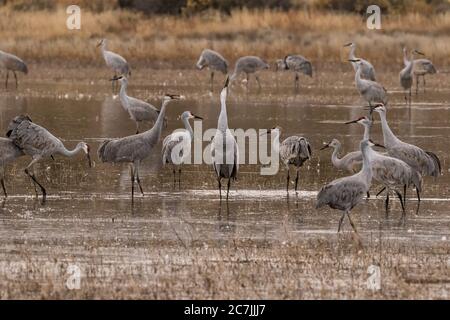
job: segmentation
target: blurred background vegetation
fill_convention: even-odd
[[[402,47],[418,48],[439,65],[450,65],[450,0],[192,0],[0,0],[0,50],[11,52],[30,62],[42,64],[87,65],[103,66],[104,62],[96,45],[100,38],[109,39],[109,49],[124,55],[133,66],[142,65],[157,68],[191,68],[204,48],[209,48],[219,51],[232,63],[242,55],[258,55],[269,61],[294,53],[301,54],[311,59],[313,63],[334,65],[345,62],[348,53],[341,47],[352,40],[358,44],[358,55],[387,68],[393,65],[402,65]],[[366,25],[365,13],[367,5],[378,4],[382,10],[382,30],[369,30]],[[72,4],[80,5],[82,11],[81,29],[75,31],[66,29],[66,7]]]
[[[7,6],[14,10],[20,11],[37,10],[53,10],[60,6],[66,6],[72,4],[76,4],[95,12],[101,12],[106,10],[127,9],[138,11],[147,14],[168,14],[172,15],[183,14],[190,15],[215,10],[229,15],[233,10],[245,8],[250,9],[256,9],[267,8],[279,10],[305,9],[312,10],[332,10],[346,12],[351,12],[364,13],[366,7],[373,4],[380,6],[384,13],[398,14],[403,13],[424,13],[424,14],[445,12],[450,10],[450,0],[90,0],[60,0],[56,1],[52,0],[0,0],[0,5]]]

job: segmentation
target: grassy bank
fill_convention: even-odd
[[[0,49],[14,53],[30,62],[41,63],[78,64],[103,64],[95,43],[104,36],[110,40],[110,49],[121,53],[134,65],[145,64],[164,67],[187,67],[193,64],[203,48],[208,47],[218,50],[232,63],[240,56],[250,54],[259,55],[270,61],[290,53],[300,53],[308,57],[315,63],[344,61],[347,53],[341,46],[348,41],[356,41],[359,47],[357,53],[377,64],[395,65],[401,62],[401,45],[422,49],[438,66],[447,64],[450,51],[450,14],[429,16],[414,14],[399,16],[382,16],[382,30],[369,30],[361,16],[355,14],[297,11],[284,12],[267,10],[252,11],[246,10],[235,11],[229,16],[213,13],[188,17],[162,16],[146,16],[140,13],[122,10],[111,10],[102,12],[82,11],[81,30],[73,31],[66,29],[67,14],[63,8],[50,11],[44,10],[29,12],[15,11],[3,6],[0,10]]]

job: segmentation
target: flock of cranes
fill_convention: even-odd
[[[335,138],[320,149],[334,148],[331,158],[332,164],[338,169],[346,171],[353,175],[332,181],[321,188],[317,196],[317,208],[327,205],[343,212],[338,227],[339,231],[346,215],[356,233],[356,228],[350,217],[351,210],[367,196],[374,180],[384,188],[378,194],[386,190],[385,206],[388,211],[390,192],[395,192],[401,203],[403,220],[405,215],[407,189],[414,186],[419,201],[423,186],[423,176],[438,177],[441,173],[441,162],[436,154],[400,140],[390,129],[387,119],[388,91],[377,82],[374,67],[370,62],[355,56],[356,44],[350,43],[344,46],[350,48],[348,60],[354,68],[356,89],[368,105],[369,115],[347,122],[363,125],[364,132],[359,149],[340,158],[341,143]],[[146,102],[127,95],[128,79],[131,75],[131,70],[127,61],[119,54],[106,50],[107,42],[104,38],[98,43],[107,67],[113,71],[112,86],[118,81],[120,85],[119,98],[124,109],[136,124],[136,134],[116,139],[107,139],[100,144],[96,155],[104,163],[130,163],[131,197],[133,202],[136,181],[140,192],[144,195],[140,177],[140,164],[152,154],[161,138],[163,129],[167,122],[166,110],[170,102],[184,98],[180,95],[168,94],[164,95],[160,109]],[[271,66],[258,56],[247,56],[237,59],[232,73],[228,77],[229,63],[221,54],[210,49],[204,49],[196,65],[198,69],[209,68],[212,88],[215,71],[228,75],[220,94],[220,109],[216,133],[211,141],[211,153],[218,186],[220,199],[222,199],[222,179],[228,180],[226,198],[228,200],[231,181],[237,178],[239,171],[239,155],[237,142],[229,127],[226,102],[230,83],[244,72],[247,86],[250,74],[254,74],[260,88],[258,72]],[[4,182],[4,166],[25,155],[32,157],[24,171],[33,182],[37,197],[40,189],[43,203],[46,199],[46,188],[37,180],[33,166],[44,158],[52,158],[55,154],[71,157],[83,151],[91,166],[90,147],[82,141],[72,150],[68,150],[61,141],[44,128],[34,123],[28,116],[19,115],[10,122],[5,138],[0,138],[0,179],[5,198],[7,194]],[[189,119],[203,119],[186,110],[180,117],[185,128],[166,136],[162,144],[162,163],[171,166],[175,183],[178,170],[178,183],[181,184],[181,166],[190,156],[193,132]],[[290,136],[274,146],[273,152],[277,152],[287,171],[286,191],[289,192],[290,176],[290,166],[295,168],[295,192],[298,186],[299,170],[303,164],[312,157],[312,148],[308,140],[301,136]],[[433,65],[428,59],[416,59],[416,55],[424,55],[415,49],[409,53],[405,47],[403,51],[404,68],[399,73],[400,83],[405,92],[405,101],[411,103],[412,78],[416,77],[416,92],[418,92],[419,77],[423,77],[425,88],[425,75],[437,73]],[[311,62],[301,55],[289,55],[276,61],[276,70],[292,70],[295,74],[294,85],[298,88],[300,72],[312,78],[313,70]],[[0,66],[7,71],[5,87],[7,87],[9,71],[13,72],[17,82],[16,71],[28,72],[26,64],[16,56],[0,51]],[[384,140],[384,145],[374,143],[370,136],[374,112],[379,114]],[[138,125],[143,121],[152,122],[152,128],[140,134]],[[280,138],[282,129],[278,126],[263,133],[275,135],[276,142]],[[385,149],[384,153],[374,150],[374,146]]]

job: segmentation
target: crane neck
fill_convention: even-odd
[[[387,148],[399,140],[394,134],[390,128],[387,121],[386,116],[387,115],[383,112],[380,113],[380,116],[382,129],[385,147]]]
[[[126,110],[128,109],[128,103],[129,101],[127,93],[127,88],[128,84],[126,81],[122,81],[121,84],[121,86],[119,94],[120,99],[122,103],[123,108]]]
[[[273,140],[274,141],[278,141],[274,144],[272,144],[272,148],[275,153],[279,154],[280,148],[280,142],[281,144],[280,137],[281,133],[280,130],[272,130],[273,133],[274,131]]]
[[[155,139],[156,142],[160,140],[163,125],[165,116],[166,108],[167,104],[171,101],[169,100],[163,100],[161,109],[160,110],[158,117],[153,127],[145,132],[144,135],[150,136],[151,139]],[[155,135],[153,134],[156,133]]]
[[[339,155],[342,147],[339,145],[334,148],[331,158],[331,162],[332,160],[333,165],[338,166],[340,162]]]
[[[72,157],[79,153],[81,151],[83,151],[83,148],[81,143],[80,143],[72,150],[68,150],[63,144],[63,149],[59,152],[60,154],[68,157]]]
[[[372,176],[371,158],[372,158],[371,149],[367,144],[366,146],[361,149],[363,161],[363,165],[360,174],[363,176],[368,188],[370,187]]]
[[[220,98],[221,102],[221,111],[219,115],[218,121],[218,125],[217,127],[220,131],[225,132],[228,128],[228,121],[226,104],[227,88],[226,88],[222,90]]]
[[[183,118],[182,120],[186,130],[187,130],[191,138],[192,140],[193,138],[193,130],[191,126],[188,118]]]

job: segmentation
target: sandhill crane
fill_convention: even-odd
[[[407,105],[408,103],[408,97],[406,92],[410,91],[409,92],[409,105],[411,105],[411,90],[413,82],[413,67],[414,65],[412,56],[409,60],[408,57],[407,50],[404,46],[403,50],[403,54],[404,68],[400,71],[399,75],[400,83],[402,87],[405,91],[405,101]]]
[[[217,176],[220,200],[222,199],[221,192],[221,179],[223,178],[228,179],[227,188],[227,195],[226,199],[228,200],[231,179],[236,180],[239,168],[239,157],[238,146],[235,138],[228,127],[228,122],[226,105],[227,91],[228,93],[229,78],[227,77],[225,84],[220,94],[221,110],[219,115],[216,133],[211,142],[211,152],[214,170]]]
[[[372,171],[370,163],[370,154],[368,149],[371,144],[371,142],[367,140],[361,140],[360,147],[363,157],[363,165],[360,171],[354,175],[337,179],[326,185],[318,192],[316,208],[320,208],[323,206],[327,205],[334,209],[343,210],[343,214],[339,221],[338,232],[339,232],[345,215],[346,214],[355,233],[358,234],[354,224],[350,217],[350,212],[355,206],[361,202],[369,190],[371,185],[372,177]]]
[[[287,178],[286,191],[289,192],[290,174],[290,166],[294,166],[296,172],[295,187],[295,191],[297,191],[298,182],[299,178],[299,171],[305,161],[311,159],[312,154],[311,147],[307,139],[301,136],[290,136],[282,141],[281,143],[276,143],[273,147],[272,152],[279,153],[282,163],[284,164],[287,171]],[[281,134],[281,127],[277,126],[267,131],[267,133],[271,133],[274,137],[274,141],[278,142]]]
[[[384,145],[390,156],[401,160],[408,164],[412,169],[417,171],[423,176],[429,176],[438,177],[441,173],[441,164],[437,155],[429,151],[425,151],[414,145],[406,143],[397,138],[391,130],[386,119],[386,107],[382,104],[378,104],[370,110],[376,111],[380,116],[384,140]],[[420,202],[420,190],[416,189],[419,202]]]
[[[212,90],[213,85],[214,71],[219,71],[226,75],[228,71],[228,63],[226,59],[222,55],[215,51],[210,49],[204,49],[202,52],[196,65],[198,69],[203,70],[206,66],[211,71],[210,75],[211,89]]]
[[[257,72],[261,71],[259,70],[269,69],[269,65],[264,61],[260,58],[256,56],[246,56],[239,58],[236,62],[234,71],[230,78],[230,81],[234,81],[243,71],[246,75],[246,84],[248,88],[249,74],[255,73],[255,77],[260,89],[261,86]]]
[[[329,143],[325,144],[320,150],[324,150],[330,147],[334,149],[331,157],[331,161],[334,167],[340,170],[344,170],[350,173],[357,173],[357,168],[361,165],[363,160],[361,151],[356,151],[350,152],[341,158],[338,157],[342,149],[342,145],[338,139],[332,139]]]
[[[6,75],[5,88],[7,88],[8,84],[8,82],[9,72],[12,71],[14,75],[16,84],[16,89],[18,86],[18,81],[16,71],[23,72],[24,74],[28,74],[28,70],[27,66],[23,60],[18,57],[14,55],[0,50],[0,68],[2,68],[6,70]]]
[[[7,197],[7,193],[4,182],[5,168],[6,165],[12,162],[18,158],[24,155],[23,151],[17,146],[14,143],[11,139],[7,138],[0,137],[0,180],[4,195],[5,199]]]
[[[119,75],[127,76],[131,76],[131,70],[127,61],[123,57],[116,53],[107,50],[107,40],[102,38],[97,45],[97,47],[101,47],[102,54],[106,64],[109,68],[113,70],[114,74],[113,78],[115,78]],[[114,91],[114,81],[112,81],[112,87]]]
[[[166,94],[163,98],[161,110],[153,127],[145,132],[116,139],[108,139],[102,142],[97,151],[99,159],[103,162],[116,163],[120,163],[125,162],[130,163],[131,175],[132,199],[132,204],[134,201],[134,183],[136,179],[142,195],[144,194],[140,181],[139,173],[140,163],[149,156],[150,156],[160,139],[166,110],[168,103],[174,100],[180,99],[179,95]]]
[[[413,72],[416,77],[416,94],[418,94],[419,86],[419,77],[422,76],[423,80],[424,93],[426,87],[425,76],[428,74],[433,74],[437,73],[437,71],[433,64],[429,59],[423,59],[425,58],[421,59],[414,59],[414,61]],[[416,51],[413,53],[421,55],[425,55],[423,53],[416,50]]]
[[[390,190],[393,190],[397,195],[401,203],[402,209],[402,221],[405,217],[406,197],[406,189],[412,185],[420,192],[422,188],[422,177],[419,172],[411,168],[408,164],[401,160],[390,156],[384,155],[369,148],[370,158],[370,162],[372,169],[373,179],[383,185],[387,192],[386,200],[385,204],[387,213],[388,210]],[[364,127],[364,138],[369,137],[370,128],[373,122],[366,117],[362,117],[360,118],[346,123],[348,124],[357,123]],[[397,189],[399,187],[403,188],[403,197]]]
[[[189,158],[191,153],[191,145],[193,137],[193,130],[189,122],[189,119],[197,119],[204,120],[201,117],[194,115],[189,111],[184,111],[181,116],[181,119],[184,125],[185,129],[178,130],[169,135],[163,140],[162,155],[162,159],[163,165],[172,164],[173,173],[174,179],[174,186],[176,182],[176,172],[175,168],[178,167],[178,175],[179,173],[178,181],[180,187],[181,181],[181,165],[186,162]]]
[[[26,154],[32,157],[32,161],[27,166],[24,171],[33,181],[36,193],[36,196],[38,196],[36,185],[40,188],[43,196],[42,203],[45,203],[46,199],[46,189],[37,180],[34,173],[34,164],[45,158],[53,158],[54,155],[59,154],[68,157],[72,157],[80,152],[84,152],[86,155],[88,160],[89,166],[91,166],[90,151],[89,145],[84,142],[79,142],[73,150],[68,150],[61,141],[46,129],[32,122],[28,116],[21,115],[14,118],[10,123],[8,127],[7,136],[12,140],[14,144]]]
[[[355,74],[355,81],[356,87],[361,96],[371,105],[374,103],[381,102],[387,105],[387,92],[385,88],[377,82],[370,80],[362,79],[361,74],[362,71],[361,66],[361,60],[359,59],[349,60],[349,61],[357,64],[357,70]]]
[[[140,133],[139,132],[139,123],[143,121],[150,121],[154,125],[160,111],[155,107],[149,103],[127,95],[128,79],[123,76],[112,78],[111,81],[119,80],[121,87],[119,94],[119,97],[123,108],[129,113],[130,117],[136,124],[136,134]]]
[[[356,44],[351,42],[343,46],[346,47],[350,46],[349,59],[352,60],[360,60],[361,70],[361,78],[373,81],[376,81],[375,72],[373,65],[366,60],[359,58],[355,57],[355,54]],[[351,62],[355,72],[358,70],[358,66],[355,62]]]
[[[312,66],[311,62],[304,57],[300,55],[288,55],[283,59],[277,59],[276,64],[277,70],[292,70],[295,74],[295,88],[298,88],[299,80],[299,73],[302,73],[308,76],[312,77],[313,69],[312,71]]]

